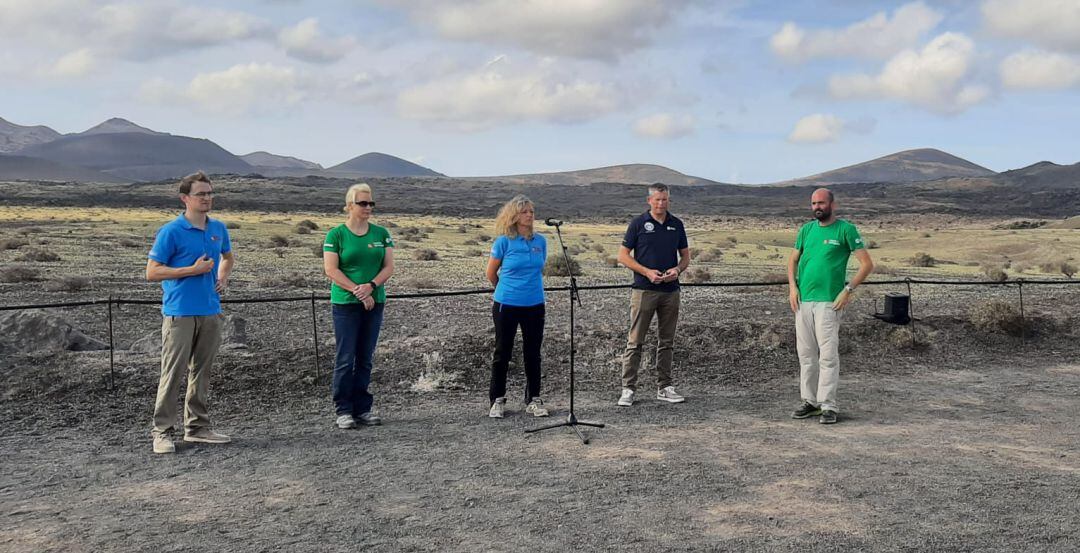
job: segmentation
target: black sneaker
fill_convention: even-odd
[[[813,405],[806,401],[800,408],[795,411],[791,415],[793,419],[802,419],[823,414],[819,407]]]
[[[822,410],[821,413],[819,422],[822,424],[833,424],[837,422],[837,412],[830,410]]]

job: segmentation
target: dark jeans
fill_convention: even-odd
[[[333,304],[332,308],[336,346],[336,358],[333,379],[332,393],[337,415],[347,414],[357,416],[372,411],[373,395],[367,390],[371,380],[372,360],[382,323],[385,304],[377,303],[369,312],[360,304]]]
[[[493,403],[496,398],[505,397],[508,367],[512,357],[514,341],[519,324],[522,331],[524,365],[527,383],[525,391],[525,402],[529,403],[532,399],[540,395],[541,383],[541,349],[543,337],[545,314],[545,304],[525,307],[510,306],[494,302],[492,310],[495,332],[495,349],[493,355],[491,380],[489,391],[489,400]]]

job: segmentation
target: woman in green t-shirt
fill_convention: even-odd
[[[347,190],[344,210],[347,214],[346,222],[329,230],[323,246],[324,273],[332,280],[331,298],[336,346],[336,355],[332,392],[337,417],[335,422],[338,428],[353,428],[359,425],[381,425],[381,419],[372,413],[373,397],[369,390],[373,357],[382,322],[386,295],[384,286],[394,271],[392,239],[387,229],[369,222],[375,204],[370,186],[360,182]]]

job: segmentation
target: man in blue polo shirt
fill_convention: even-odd
[[[175,446],[170,434],[175,430],[178,407],[177,397],[184,374],[189,373],[184,412],[184,442],[229,443],[230,437],[212,431],[208,410],[210,369],[222,340],[223,317],[221,313],[220,296],[225,290],[235,262],[225,224],[207,217],[212,205],[213,190],[210,180],[202,171],[182,178],[179,187],[179,198],[185,206],[185,212],[159,229],[151,250],[146,270],[146,280],[162,283],[163,294],[162,311],[163,315],[161,372],[154,410],[153,449],[155,453],[175,453]]]
[[[673,403],[682,402],[686,399],[675,391],[671,374],[674,342],[679,312],[680,297],[678,277],[689,265],[690,257],[686,233],[683,222],[668,212],[670,193],[666,185],[659,183],[650,186],[647,202],[651,209],[629,223],[617,260],[635,273],[631,297],[630,329],[626,348],[623,358],[622,383],[623,389],[617,405],[630,407],[634,401],[643,342],[655,313],[658,323],[658,343],[655,355],[655,368],[657,376],[657,400]]]

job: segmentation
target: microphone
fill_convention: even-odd
[[[543,222],[548,226],[553,226],[558,227],[565,223],[564,222],[564,221],[552,218],[548,218]]]

